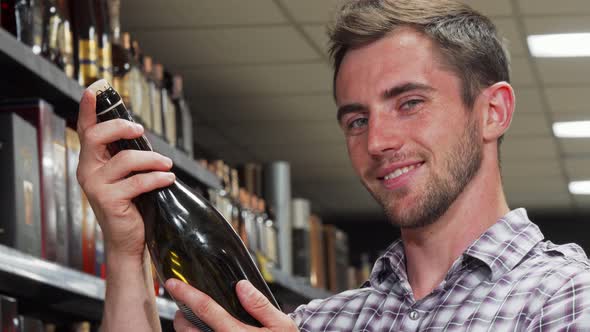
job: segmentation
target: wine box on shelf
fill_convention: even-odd
[[[81,231],[82,239],[82,251],[80,252],[82,260],[82,271],[95,275],[96,259],[96,244],[95,240],[96,234],[96,219],[91,206],[86,196],[83,194],[83,219]]]
[[[19,324],[18,328],[18,332],[45,332],[43,322],[40,320],[35,318],[22,315],[19,315],[18,318]]]
[[[55,194],[56,214],[56,261],[61,264],[65,265],[69,265],[68,239],[67,200],[67,187],[66,148],[65,135],[66,124],[64,119],[54,114],[51,118],[51,130],[53,138],[52,142],[53,154],[52,164],[53,168],[53,189]]]
[[[9,297],[4,295],[0,295],[0,314],[1,312],[0,321],[0,327],[2,332],[17,332],[18,324],[18,311],[17,302],[15,298]]]
[[[342,231],[333,225],[323,225],[325,247],[327,263],[327,281],[329,290],[336,293],[347,289],[348,285],[348,248],[347,235]]]
[[[65,207],[57,204],[65,204],[65,200],[61,201],[65,196],[65,183],[56,185],[57,181],[66,181],[62,173],[65,171],[65,153],[59,154],[63,149],[63,138],[64,132],[54,132],[54,128],[64,128],[55,114],[51,105],[41,99],[17,99],[13,100],[7,100],[0,103],[0,112],[15,112],[28,121],[37,128],[38,154],[39,167],[37,168],[40,173],[42,236],[42,256],[49,260],[56,261],[63,247],[58,248],[58,229],[66,229],[67,215],[59,212],[65,211]],[[61,170],[55,165],[61,165]],[[63,162],[57,158],[64,158]]]
[[[309,278],[310,272],[310,254],[309,231],[309,221],[311,209],[310,202],[309,200],[301,198],[293,198],[291,205],[292,233],[293,253],[293,275],[306,278]]]
[[[77,133],[72,129],[66,127],[66,166],[67,174],[66,181],[67,185],[68,217],[68,234],[69,238],[68,242],[69,248],[69,266],[81,271],[83,270],[82,247],[82,226],[84,218],[83,194],[76,175],[80,150],[80,142]]]
[[[41,256],[41,224],[39,167],[37,145],[37,133],[35,128],[15,113],[7,112],[0,112],[0,208],[5,214],[0,220],[0,243],[10,246],[35,256]]]
[[[324,254],[324,242],[322,234],[322,223],[320,218],[316,215],[310,215],[310,229],[309,233],[310,239],[310,282],[313,287],[326,288],[326,273],[325,264],[326,262]]]

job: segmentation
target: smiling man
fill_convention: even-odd
[[[314,301],[292,314],[302,331],[485,331],[493,329],[501,331],[533,330],[537,331],[590,330],[590,266],[582,249],[576,245],[557,246],[545,240],[537,226],[530,221],[524,209],[510,210],[503,192],[500,168],[500,143],[511,122],[515,106],[514,92],[509,83],[508,59],[491,21],[463,4],[455,1],[407,0],[372,1],[358,0],[344,4],[330,33],[331,51],[335,66],[334,87],[338,121],[344,133],[351,162],[365,187],[382,206],[390,221],[401,229],[401,236],[376,263],[369,280],[360,289],[348,291],[327,300]]]
[[[503,192],[500,168],[500,143],[511,122],[515,106],[514,92],[509,83],[508,59],[491,21],[460,2],[445,0],[353,0],[343,5],[330,32],[331,54],[335,65],[334,94],[338,109],[337,117],[343,132],[351,162],[362,183],[382,206],[391,222],[401,228],[401,239],[395,241],[377,261],[368,280],[362,287],[304,305],[288,316],[280,312],[246,282],[238,283],[236,290],[245,309],[264,325],[263,329],[246,326],[230,316],[206,295],[177,280],[169,280],[166,285],[171,294],[189,307],[206,323],[217,331],[360,331],[590,331],[590,264],[582,249],[575,244],[557,245],[545,240],[538,227],[529,220],[524,209],[510,210]],[[171,180],[166,174],[171,162],[155,153],[131,151],[129,159],[109,158],[105,147],[108,142],[140,136],[143,130],[118,121],[96,124],[93,95],[87,91],[82,102],[78,129],[83,143],[78,175],[105,232],[109,268],[104,321],[104,331],[158,330],[149,277],[143,271],[143,228],[141,218],[131,201],[134,196],[169,184]],[[149,177],[143,172],[131,188],[125,186],[125,177],[113,182],[106,174],[113,168],[124,174],[151,169]],[[195,331],[179,313],[174,321],[178,331]]]

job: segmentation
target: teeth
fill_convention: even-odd
[[[398,177],[408,172],[416,167],[415,165],[410,165],[412,166],[408,166],[401,168],[399,168],[395,170],[391,173],[384,177],[386,178],[383,179],[388,180],[393,179]]]

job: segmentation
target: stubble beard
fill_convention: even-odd
[[[383,208],[386,215],[393,224],[401,228],[417,228],[426,226],[434,223],[446,212],[475,176],[480,168],[482,161],[482,146],[479,142],[479,130],[476,120],[466,126],[464,135],[448,154],[446,158],[446,170],[443,174],[431,172],[431,176],[424,189],[422,194],[415,203],[402,210],[396,208],[395,203],[411,192],[410,188],[404,187],[395,192],[381,195],[375,192],[370,192]]]

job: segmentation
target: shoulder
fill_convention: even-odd
[[[582,248],[575,244],[556,245],[547,240],[536,246],[530,259],[538,269],[537,273],[542,273],[542,277],[536,289],[543,295],[544,300],[535,311],[531,312],[529,327],[533,330],[563,330],[567,329],[580,330],[590,330],[590,262]]]
[[[530,252],[527,258],[528,265],[537,267],[542,270],[553,270],[557,273],[571,276],[578,274],[583,274],[590,273],[590,261],[581,247],[577,244],[571,243],[559,245],[555,244],[550,241],[544,241],[538,243]]]

